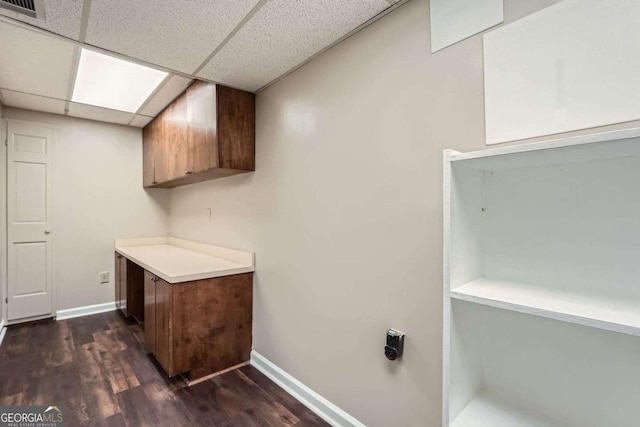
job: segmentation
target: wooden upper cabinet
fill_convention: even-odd
[[[155,177],[155,152],[157,144],[156,140],[157,136],[157,129],[160,122],[152,122],[143,129],[143,187],[149,187],[157,184]]]
[[[201,81],[196,81],[143,130],[144,186],[169,188],[255,170],[255,94]]]

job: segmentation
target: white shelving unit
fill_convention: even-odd
[[[491,149],[472,153],[445,152],[445,223],[443,427],[598,427],[603,426],[630,427],[640,425],[640,331],[640,129],[612,132],[554,141]]]

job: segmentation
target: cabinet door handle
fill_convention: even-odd
[[[159,183],[157,181],[153,181],[152,184],[153,185],[155,185]]]
[[[190,175],[194,173],[191,171],[185,171],[185,175]]]

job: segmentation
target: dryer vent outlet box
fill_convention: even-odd
[[[44,20],[44,0],[0,0],[0,9],[4,9],[33,18],[37,19]]]

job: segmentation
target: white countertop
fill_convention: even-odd
[[[170,237],[159,237],[157,238],[127,239],[116,240],[115,251],[169,283],[178,283],[251,272],[255,271],[254,254]]]

